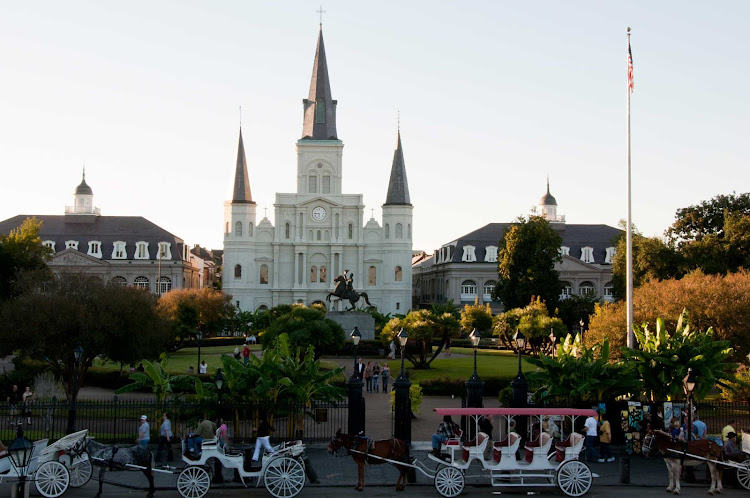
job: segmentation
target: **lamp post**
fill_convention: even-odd
[[[584,320],[582,319],[580,319],[579,324],[580,328],[581,344],[585,346],[584,333]]]
[[[474,365],[473,374],[465,384],[467,391],[467,407],[472,408],[481,408],[483,405],[482,395],[483,396],[484,383],[479,376],[477,370],[477,350],[481,337],[479,333],[474,329],[469,336],[474,350]]]
[[[17,436],[8,449],[9,456],[12,466],[14,467],[19,478],[18,486],[13,488],[11,494],[20,497],[26,497],[26,481],[28,469],[32,458],[33,448],[33,443],[23,436],[23,428],[22,424],[18,424],[17,429]]]
[[[214,379],[214,382],[217,389],[219,410],[221,412],[222,393],[223,395],[224,377],[221,368],[218,368]],[[219,415],[220,416],[223,414],[219,413]]]
[[[514,407],[522,407],[527,405],[528,382],[523,373],[521,360],[522,352],[525,346],[525,335],[518,329],[515,335],[514,333],[513,339],[518,353],[518,370],[516,378],[511,383],[513,390],[513,403]]]
[[[402,328],[397,336],[401,349],[401,369],[400,374],[393,385],[395,393],[395,437],[401,439],[409,445],[411,441],[411,421],[410,392],[411,383],[405,374],[404,363],[405,348],[408,340],[408,335]]]
[[[71,397],[71,403],[68,416],[68,423],[66,431],[66,435],[75,432],[76,412],[77,384],[79,367],[83,352],[83,348],[81,347],[80,343],[76,343],[73,349],[74,362],[73,381]]]
[[[198,358],[197,373],[200,373],[201,357],[201,343],[203,335],[203,333],[199,328],[196,332],[195,336],[197,340],[198,348]]]
[[[224,381],[224,377],[221,368],[218,368],[214,379],[214,383],[217,389],[218,400],[217,413],[217,418],[223,419],[222,400]],[[219,458],[216,458],[214,464],[214,476],[213,483],[224,483],[222,463]],[[226,444],[225,440],[224,444]]]
[[[555,350],[556,336],[555,336],[553,327],[550,328],[550,333],[549,338],[551,342],[552,348],[552,356],[554,359],[555,354]]]
[[[687,437],[684,446],[686,447],[690,441],[692,432],[692,419],[693,395],[696,384],[696,380],[691,368],[689,368],[687,374],[683,380],[683,390],[686,396],[688,405],[687,424]]]
[[[361,339],[361,334],[356,325],[354,329],[351,333],[350,337],[354,346],[354,367],[351,375],[347,382],[349,407],[348,418],[348,430],[349,434],[358,434],[365,429],[364,418],[364,409],[363,404],[364,400],[362,394],[363,383],[358,371],[358,345]]]

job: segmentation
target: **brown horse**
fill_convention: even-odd
[[[669,485],[666,490],[675,494],[680,494],[680,480],[681,466],[696,466],[704,463],[708,466],[711,476],[711,486],[708,492],[709,495],[722,493],[722,486],[721,471],[714,462],[723,460],[723,454],[720,446],[715,442],[707,439],[691,440],[687,445],[686,455],[682,455],[684,442],[673,439],[672,435],[660,430],[651,430],[644,439],[642,450],[647,457],[652,452],[663,454],[669,477]],[[687,455],[693,455],[701,458],[694,458]]]
[[[391,463],[400,471],[396,486],[396,491],[403,491],[406,486],[406,479],[409,467],[384,460],[403,461],[407,451],[407,445],[401,440],[396,438],[385,440],[374,441],[368,438],[343,434],[339,428],[329,443],[328,454],[338,454],[346,449],[346,454],[350,454],[358,467],[358,482],[354,489],[362,492],[365,484],[364,477],[364,463],[377,465],[385,463]]]

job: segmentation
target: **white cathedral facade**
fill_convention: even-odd
[[[367,293],[370,301],[382,313],[407,313],[412,303],[412,210],[399,131],[385,202],[382,206],[382,224],[371,217],[365,224],[362,194],[342,194],[343,164],[343,144],[336,131],[336,100],[332,99],[321,28],[319,35],[308,99],[303,99],[304,115],[302,138],[297,141],[297,191],[293,193],[277,193],[274,204],[275,226],[265,217],[257,223],[256,203],[252,199],[248,170],[241,129],[240,133],[232,201],[225,202],[224,237],[223,290],[233,296],[233,302],[244,310],[264,310],[281,304],[326,302],[326,296],[334,289],[334,278],[346,271],[353,279],[353,290]],[[346,303],[327,304],[329,309],[341,310]]]

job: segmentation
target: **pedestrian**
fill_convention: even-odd
[[[373,388],[374,392],[379,392],[380,383],[381,367],[377,361],[376,361],[373,367]]]
[[[217,422],[218,430],[217,428],[218,433],[219,445],[221,447],[225,447],[229,443],[228,436],[228,428],[226,424],[222,418],[218,418]]]
[[[267,421],[265,415],[261,415],[259,424],[256,435],[256,441],[254,453],[252,459],[252,467],[257,467],[261,448],[263,448],[269,452],[273,451],[269,441],[271,432],[275,432],[275,428]]]
[[[160,433],[159,444],[157,452],[157,461],[161,461],[164,457],[164,450],[167,449],[166,461],[171,461],[174,459],[172,446],[171,442],[173,435],[170,421],[166,412],[162,413],[162,422],[160,428]]]
[[[142,362],[141,361],[136,369],[137,372],[145,372],[145,369]]]
[[[363,378],[365,369],[365,366],[362,359],[360,358],[357,363],[356,368],[357,369],[356,374],[360,382]]]
[[[615,460],[610,451],[611,437],[612,437],[611,430],[611,426],[605,411],[600,415],[601,425],[599,429],[600,451],[600,457],[599,462],[611,462]]]
[[[135,363],[130,363],[129,370],[130,374],[131,373],[135,372]]]
[[[193,366],[192,365],[188,367],[187,372],[187,373],[192,375],[193,374],[195,373],[195,370]]]
[[[199,374],[207,374],[207,365],[204,359],[199,366]]]
[[[598,436],[598,412],[597,414],[587,417],[584,423],[585,436],[586,458],[587,461],[598,461],[600,457],[595,448],[596,441]]]
[[[147,448],[150,440],[150,427],[147,421],[147,416],[143,414],[140,418],[140,425],[138,431],[138,435],[136,439],[136,443],[140,446]]]
[[[13,424],[14,422],[14,418],[18,412],[18,404],[21,399],[21,394],[18,390],[18,385],[13,385],[11,390],[6,400],[9,406],[9,413],[10,423]]]
[[[366,391],[371,393],[372,389],[372,375],[373,375],[371,362],[369,360],[365,366],[364,375],[366,386]]]
[[[446,338],[444,350],[445,350],[445,355],[448,357],[452,356],[451,355],[451,338],[449,337],[447,338]]]
[[[241,353],[239,347],[235,347],[234,352],[233,350],[233,355],[236,360],[240,360],[241,358]]]
[[[249,343],[255,345],[257,341],[255,336],[253,335],[252,334],[249,338]]]
[[[243,348],[242,354],[243,358],[244,365],[247,366],[251,352],[249,347],[247,343],[246,343]]]
[[[707,427],[705,423],[701,420],[700,420],[697,412],[694,412],[694,419],[692,423],[692,429],[693,433],[697,439],[704,439],[707,431]]]
[[[436,432],[432,436],[432,447],[434,455],[440,457],[440,445],[449,439],[454,438],[460,429],[458,425],[452,421],[451,415],[445,415],[443,418],[443,422],[440,423]]]
[[[391,340],[390,343],[389,348],[390,350],[389,357],[391,360],[395,360],[395,356],[396,346],[394,340]]]
[[[27,419],[27,425],[31,425],[31,405],[33,393],[31,391],[29,386],[26,386],[23,395],[22,393],[23,410],[23,414]]]
[[[387,394],[388,390],[388,382],[390,375],[390,371],[389,367],[387,363],[384,363],[381,371],[382,387],[382,392]]]
[[[730,419],[728,424],[723,428],[721,433],[722,439],[722,441],[726,441],[728,438],[728,434],[733,431],[736,435],[736,431],[733,426],[736,422],[736,420],[734,419]]]

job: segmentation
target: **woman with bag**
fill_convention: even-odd
[[[365,367],[365,371],[364,376],[366,384],[366,392],[372,392],[372,383],[373,369],[371,364],[372,363],[368,361]]]

